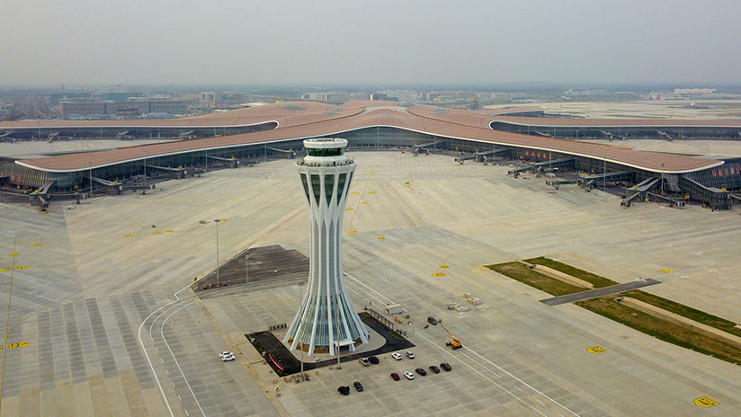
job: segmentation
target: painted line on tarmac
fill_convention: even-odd
[[[481,376],[481,377],[495,385],[521,403],[531,409],[538,414],[544,417],[548,416],[537,409],[532,405],[528,403],[489,377],[485,375],[479,370],[472,366],[460,360],[457,356],[453,355],[446,349],[444,349],[425,336],[418,333],[414,333],[424,339],[434,347],[442,351],[470,369],[474,372]],[[366,295],[354,289],[349,289],[360,297]],[[486,367],[482,366],[481,367],[488,370]]]
[[[464,346],[464,352],[469,352],[487,362],[530,389],[540,395],[569,413],[573,416],[579,417],[579,415],[546,394],[540,391],[488,359],[471,349]],[[483,375],[480,371],[468,364],[462,361],[455,355],[439,346],[430,339],[419,332],[414,333],[421,337],[438,349],[444,352],[454,358],[497,386],[516,399],[543,416],[546,416],[531,405],[490,378]],[[486,366],[480,363],[475,359],[463,353],[467,358],[499,378],[503,378],[499,374]],[[362,283],[351,275],[344,273],[349,277],[375,293],[389,301],[392,301],[377,291]],[[360,293],[357,289],[347,288],[362,297],[369,295]],[[533,399],[542,405],[545,406],[543,403]]]
[[[164,334],[164,327],[167,322],[171,316],[175,314],[183,308],[191,305],[195,303],[195,301],[190,301],[185,304],[179,307],[167,315],[167,316],[163,321],[160,327],[160,332],[161,336],[167,347],[175,363],[183,378],[183,379],[195,401],[199,409],[204,416],[205,417],[205,413],[192,388],[187,379]],[[180,398],[179,394],[177,398]]]
[[[467,367],[505,392],[512,397],[538,414],[544,417],[548,416],[529,403],[494,380],[485,375],[477,368],[463,361],[455,355],[454,355],[449,351],[439,346],[429,338],[417,332],[416,335],[421,337],[427,341],[430,344],[439,350],[445,353]],[[483,369],[490,370],[485,367],[474,360],[472,361],[476,363]]]

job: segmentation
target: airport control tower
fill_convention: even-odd
[[[311,245],[309,281],[298,312],[292,322],[284,339],[292,349],[299,349],[309,354],[320,353],[339,354],[338,347],[346,346],[353,352],[358,345],[368,342],[368,331],[353,308],[352,302],[344,286],[342,262],[342,222],[349,189],[355,168],[355,162],[344,155],[348,140],[342,139],[323,138],[303,140],[308,155],[297,163],[298,169],[309,208]]]

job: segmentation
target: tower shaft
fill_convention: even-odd
[[[298,312],[292,322],[283,342],[290,343],[291,349],[300,349],[310,353],[323,353],[338,354],[340,346],[348,346],[351,351],[358,345],[368,341],[368,332],[353,307],[352,302],[345,288],[342,271],[342,223],[348,192],[356,164],[343,154],[348,141],[342,139],[313,139],[303,141],[308,155],[298,163],[298,169],[309,210],[310,226],[310,269],[309,282]]]

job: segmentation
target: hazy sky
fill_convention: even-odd
[[[721,83],[741,83],[741,0],[605,0],[417,1],[393,0],[355,1],[141,0],[0,0],[0,87],[22,84],[246,84],[401,84],[405,83],[492,84],[507,82],[560,82],[577,84],[647,82],[690,83],[705,87]]]

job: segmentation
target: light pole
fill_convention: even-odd
[[[145,156],[143,163],[144,163],[144,189],[142,193],[142,194],[146,194],[147,182],[147,162],[146,153]]]
[[[219,224],[221,221],[221,219],[215,219],[213,220],[216,224],[216,287],[220,286],[219,285],[219,247]]]
[[[90,198],[94,197],[93,196],[93,190],[92,171],[92,163],[90,158],[89,163],[89,175],[90,193]]]
[[[603,192],[605,191],[606,181],[606,159],[603,155]]]
[[[249,283],[248,266],[248,264],[249,254],[245,254],[244,260],[245,264],[245,282],[248,283]]]
[[[301,332],[300,339],[301,341],[302,339],[301,346],[301,355],[300,359],[301,369],[301,380],[303,383],[304,379],[304,361],[303,357],[304,351],[304,345],[303,341],[304,331],[303,327]],[[302,281],[298,283],[300,294],[300,298],[302,301],[303,297],[303,290],[304,282]]]

